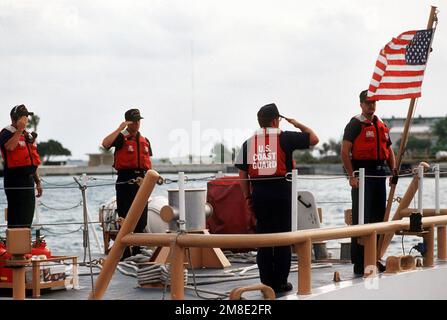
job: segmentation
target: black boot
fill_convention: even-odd
[[[364,265],[362,264],[354,264],[353,271],[355,275],[359,276],[363,276],[364,274]]]
[[[133,246],[132,249],[132,255],[134,256],[138,254],[141,254],[141,247],[139,246]]]
[[[124,261],[127,258],[131,256],[132,256],[132,254],[130,248],[131,247],[126,247],[120,260],[120,261]]]
[[[274,288],[275,293],[278,294],[288,292],[292,290],[293,289],[293,285],[289,282],[282,284]]]

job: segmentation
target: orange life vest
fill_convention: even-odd
[[[7,168],[16,168],[20,167],[33,166],[37,167],[41,164],[41,160],[37,150],[37,145],[35,141],[31,142],[27,141],[23,133],[20,136],[18,143],[15,149],[9,152],[6,148],[2,148],[1,152]],[[17,132],[15,127],[9,126],[3,129],[5,129],[13,133]]]
[[[122,133],[124,137],[124,141],[123,146],[119,149],[115,151],[114,166],[115,170],[137,169],[148,170],[152,168],[150,157],[150,146],[149,141],[138,133],[134,136],[130,135],[125,129]]]
[[[281,130],[274,128],[265,128],[257,132],[247,141],[247,160],[249,168],[248,173],[251,178],[266,176],[283,176],[287,173],[286,164],[286,156],[280,144],[280,140]]]
[[[361,122],[362,129],[360,133],[354,141],[352,148],[352,160],[387,160],[389,157],[389,147],[388,143],[389,139],[389,128],[377,117],[376,125],[361,115],[354,117],[354,118]]]

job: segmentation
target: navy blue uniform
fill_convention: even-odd
[[[256,233],[274,233],[291,231],[291,183],[281,178],[273,180],[267,180],[251,181],[253,210],[256,218]],[[291,249],[289,245],[284,247],[275,247],[259,248],[257,255],[257,262],[259,269],[261,282],[275,289],[287,283],[291,262]],[[285,158],[287,173],[293,169],[293,151],[299,149],[305,149],[309,148],[310,142],[309,134],[286,131],[281,133],[280,138],[280,145],[285,154]],[[247,140],[243,145],[235,165],[239,169],[248,172],[249,166],[247,159]]]
[[[8,205],[8,228],[21,228],[26,227],[30,228],[33,220],[35,207],[35,186],[33,176],[37,168],[36,166],[28,166],[12,168],[8,168],[8,165],[3,158],[4,164],[4,184]],[[5,144],[12,138],[13,134],[11,131],[4,129],[0,132],[0,147],[5,155],[6,153]]]
[[[361,168],[365,168],[365,176],[383,176],[383,178],[373,178],[365,177],[364,219],[364,223],[370,223],[383,222],[386,208],[386,175],[390,172],[385,160],[351,160],[353,171],[357,171]],[[363,273],[364,267],[364,246],[357,243],[357,238],[351,238],[351,260],[354,265],[354,269],[356,273]],[[343,140],[350,141],[352,144],[361,132],[362,128],[361,122],[353,118],[345,127]],[[358,224],[359,217],[358,212],[359,205],[358,201],[359,195],[359,188],[351,188],[352,208],[352,221],[354,225]],[[391,141],[388,139],[388,145],[391,145]],[[377,117],[374,117],[374,121],[377,121]]]
[[[116,193],[117,210],[119,217],[125,218],[130,208],[139,189],[139,185],[132,183],[133,184],[123,183],[139,177],[144,178],[146,171],[135,168],[135,170],[118,170],[117,183],[115,187]],[[135,228],[135,233],[143,233],[147,224],[148,208],[147,204],[144,208],[140,218]],[[111,147],[115,147],[115,150],[122,148],[124,143],[124,137],[122,133],[120,133],[113,143]],[[123,259],[131,255],[129,248],[127,248],[123,255]],[[132,254],[134,255],[140,253],[139,247],[134,246]],[[150,156],[152,156],[152,149],[149,150]]]

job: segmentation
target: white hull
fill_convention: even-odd
[[[349,281],[344,281],[334,284],[314,289],[312,294],[307,296],[289,295],[283,298],[289,300],[357,300],[443,300],[447,299],[447,263],[438,263],[440,264],[432,268],[425,268],[412,271],[395,274],[382,274],[370,280],[366,280],[359,278]]]

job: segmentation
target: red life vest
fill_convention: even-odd
[[[26,140],[24,134],[21,134],[17,145],[15,149],[11,151],[7,150],[6,147],[1,150],[4,161],[7,168],[15,168],[20,167],[33,166],[37,167],[41,164],[41,160],[37,150],[37,145],[35,141],[31,142]],[[5,129],[13,133],[17,131],[15,127],[9,126],[3,129]]]
[[[287,172],[286,165],[286,156],[280,144],[280,140],[281,130],[274,128],[264,128],[256,133],[256,134],[247,141],[247,160],[249,167],[248,173],[251,178],[266,176],[282,176],[284,177]]]
[[[115,151],[114,167],[116,170],[137,169],[148,170],[152,168],[150,157],[150,146],[149,141],[138,133],[134,136],[130,135],[125,129],[122,133],[124,137],[124,141],[123,146],[119,149]]]
[[[354,118],[361,122],[362,130],[353,143],[352,150],[352,160],[387,160],[389,157],[389,129],[377,116],[376,125],[361,115],[359,115]]]

